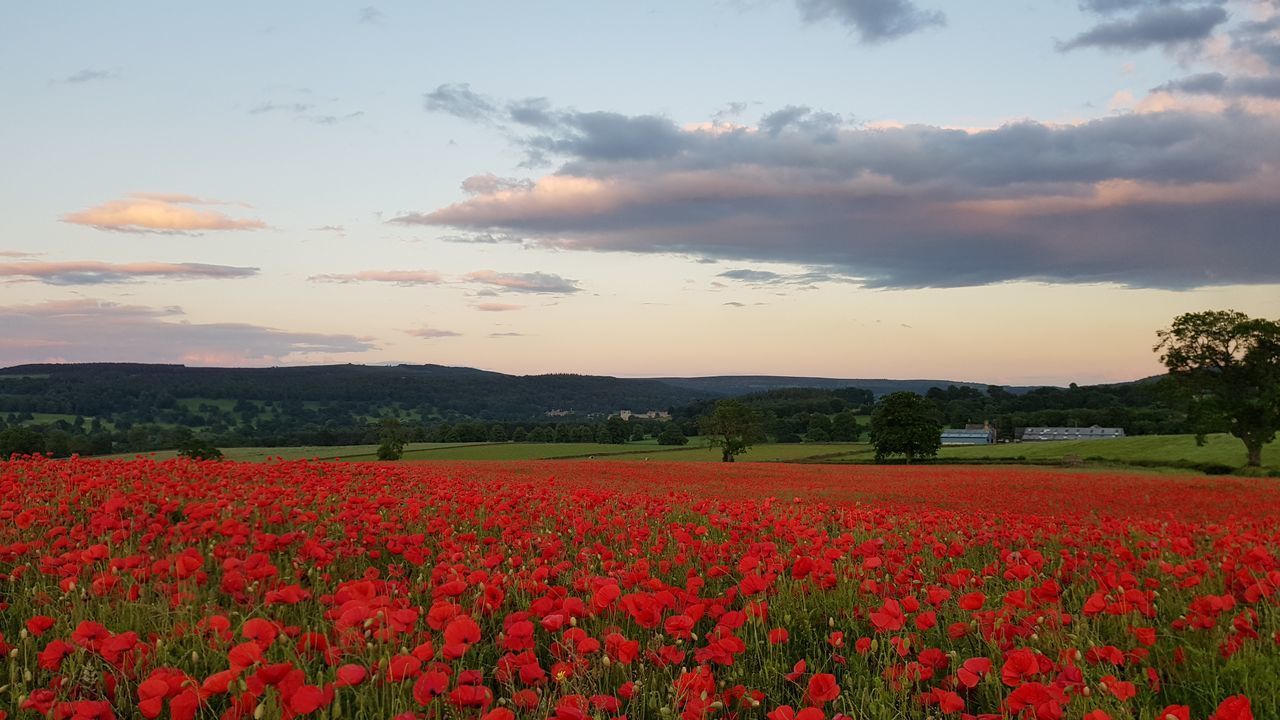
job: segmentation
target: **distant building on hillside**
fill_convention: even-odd
[[[1094,425],[1090,427],[1030,427],[1024,428],[1020,437],[1023,442],[1073,440],[1097,440],[1123,438],[1125,434],[1123,428],[1105,428]]]
[[[629,410],[621,410],[611,416],[617,416],[624,420],[628,420],[632,418],[656,420],[670,420],[670,413],[666,411],[651,410],[643,413],[636,413]]]
[[[996,431],[993,427],[982,425],[969,425],[964,429],[943,429],[941,439],[943,445],[979,445],[994,444],[996,440]]]
[[[544,415],[548,417],[565,417],[574,414],[574,410],[555,409],[545,411]]]

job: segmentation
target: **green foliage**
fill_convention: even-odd
[[[605,442],[616,444],[622,444],[628,441],[631,433],[628,423],[619,416],[611,416],[607,420],[604,426],[605,432]]]
[[[882,461],[892,455],[904,455],[908,463],[920,458],[935,457],[941,446],[941,425],[936,418],[933,406],[924,398],[914,393],[898,392],[882,398],[872,413],[870,429],[870,435],[877,461]]]
[[[668,422],[656,438],[659,445],[668,446],[681,446],[688,445],[689,439],[675,422]]]
[[[44,438],[42,434],[30,428],[22,426],[8,428],[0,432],[0,460],[7,460],[14,455],[23,455],[43,453],[45,449]]]
[[[178,450],[178,455],[184,457],[196,460],[217,460],[223,458],[223,453],[210,441],[206,439],[193,436],[185,442]]]
[[[380,432],[380,442],[377,452],[377,459],[383,461],[394,461],[402,458],[406,440],[403,426],[397,418],[384,418],[379,422]]]
[[[863,428],[858,422],[857,416],[851,412],[845,411],[832,416],[830,432],[831,440],[841,442],[856,442],[861,436]]]
[[[1159,340],[1154,349],[1169,372],[1175,387],[1188,401],[1197,435],[1201,437],[1208,431],[1224,429],[1244,443],[1249,467],[1261,466],[1262,447],[1273,440],[1280,426],[1280,322],[1252,318],[1238,311],[1227,310],[1190,313],[1177,316],[1169,328],[1157,332]]]
[[[735,457],[743,453],[753,445],[765,439],[761,417],[755,410],[743,403],[735,400],[720,400],[716,405],[711,414],[701,421],[702,433],[708,437],[710,448],[720,448],[723,462],[733,462]]]

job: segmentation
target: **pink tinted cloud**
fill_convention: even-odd
[[[460,333],[448,330],[426,327],[404,331],[410,335],[423,339],[436,339],[450,337],[457,337],[461,335]]]
[[[488,312],[503,312],[520,310],[527,306],[516,304],[501,303],[491,302],[481,303],[474,306],[477,310]]]
[[[216,204],[225,204],[188,195],[161,193],[133,193],[126,197],[62,216],[62,221],[108,231],[143,233],[193,233],[222,230],[254,230],[266,228],[266,224],[260,219],[237,219],[219,211],[193,206]]]
[[[338,283],[377,282],[406,286],[437,284],[442,281],[442,276],[437,272],[426,270],[368,270],[347,274],[327,274],[315,275],[308,278],[311,282]]]
[[[91,299],[73,299],[26,305],[0,306],[0,327],[5,327],[5,338],[0,344],[0,365],[50,361],[80,362],[99,361],[122,362],[216,362],[220,364],[273,364],[302,361],[334,355],[359,354],[376,348],[370,339],[348,335],[287,330],[244,323],[210,323],[188,322],[180,308],[127,305]]]
[[[95,261],[72,261],[50,262],[25,261],[0,264],[0,277],[5,277],[54,285],[82,285],[120,283],[142,278],[181,280],[206,279],[234,279],[258,275],[258,268],[194,263],[139,262],[135,263],[114,263]]]

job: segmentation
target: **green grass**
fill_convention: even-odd
[[[1246,460],[1245,448],[1240,440],[1225,434],[1209,435],[1204,446],[1197,446],[1193,435],[1138,436],[1105,440],[1033,442],[976,446],[948,446],[943,448],[939,457],[945,459],[1010,459],[1021,458],[1040,461],[1060,461],[1066,456],[1075,456],[1081,459],[1100,458],[1110,461],[1125,462],[1217,463],[1233,467],[1243,467]],[[1280,466],[1280,443],[1273,443],[1264,448],[1263,464],[1272,467]]]
[[[569,458],[588,458],[643,461],[649,459],[667,461],[720,461],[719,451],[707,448],[704,440],[692,438],[690,444],[685,446],[661,446],[650,440],[619,445],[591,443],[527,443],[475,444],[410,452],[406,452],[403,460],[531,460]],[[835,454],[845,454],[851,452],[869,452],[869,446],[856,444],[768,444],[755,447],[739,457],[739,461],[791,461]]]
[[[1110,440],[1017,443],[985,446],[945,446],[938,457],[943,460],[1016,462],[1020,458],[1034,463],[1061,462],[1070,455],[1085,461],[1100,459],[1105,462],[1145,464],[1218,464],[1241,468],[1246,460],[1243,445],[1233,437],[1221,434],[1209,436],[1206,446],[1198,447],[1192,435],[1142,436]],[[706,447],[705,439],[693,438],[688,446],[662,446],[651,440],[623,444],[577,443],[416,443],[407,445],[403,460],[417,461],[493,460],[498,461],[543,460],[570,458],[588,458],[639,461],[719,462],[719,452]],[[872,462],[873,451],[868,443],[760,444],[737,458],[743,462]],[[376,444],[320,447],[279,447],[223,448],[224,455],[232,460],[261,461],[277,457],[288,459],[340,459],[358,461],[375,460]],[[1280,443],[1273,443],[1264,450],[1263,463],[1271,468],[1280,467]],[[174,450],[154,453],[159,459],[176,456]]]
[[[655,455],[680,449],[647,442],[622,444],[580,443],[529,443],[471,444],[435,449],[417,450],[405,453],[403,460],[532,460],[574,457],[594,457],[629,455],[634,453]]]

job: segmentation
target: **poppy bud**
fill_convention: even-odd
[[[265,716],[266,705],[263,703],[259,703],[255,708],[253,714],[254,720],[260,720]]]
[[[192,662],[198,662],[199,660],[199,655],[198,651],[194,650],[192,650],[191,655]]]
[[[1091,690],[1088,686],[1082,687],[1081,693],[1084,697],[1088,697],[1092,694]]]

